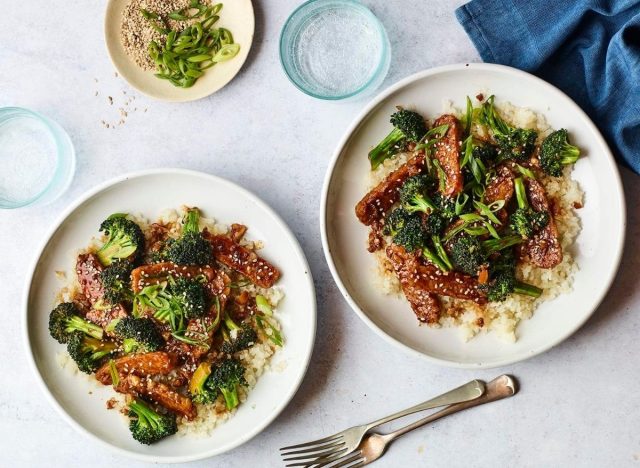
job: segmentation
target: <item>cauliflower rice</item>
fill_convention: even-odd
[[[491,302],[482,307],[471,301],[441,296],[442,314],[438,326],[449,327],[459,327],[462,332],[462,337],[466,342],[482,331],[495,331],[502,340],[513,342],[517,340],[516,327],[521,320],[529,319],[540,304],[572,290],[573,277],[578,267],[570,248],[581,229],[580,220],[574,208],[583,206],[583,193],[577,182],[571,179],[572,166],[565,168],[562,177],[543,177],[538,180],[544,185],[548,197],[555,205],[555,219],[563,252],[563,261],[553,269],[542,269],[527,263],[518,263],[516,274],[519,279],[543,289],[543,294],[537,299],[515,294],[510,295],[504,302]],[[502,117],[508,122],[517,127],[536,130],[538,134],[538,145],[553,131],[543,115],[526,108],[517,107],[507,102],[496,105]],[[379,285],[385,294],[402,295],[400,284],[383,249],[375,252],[377,263],[376,275],[379,281]],[[375,170],[369,172],[368,189],[374,188],[392,172],[407,162],[412,157],[411,153],[403,153],[387,160]],[[453,107],[451,101],[445,101],[443,111],[461,117],[461,111]],[[479,135],[487,135],[486,129],[478,124],[474,124],[473,132]],[[481,104],[477,100],[473,106]]]
[[[235,355],[245,367],[245,376],[247,387],[239,387],[238,394],[241,404],[245,403],[249,393],[255,386],[260,376],[270,370],[270,361],[278,348],[268,337],[269,330],[258,329],[258,342],[248,349],[241,351]],[[197,417],[191,421],[178,417],[178,435],[186,435],[207,436],[219,425],[233,416],[237,408],[230,411],[226,408],[223,397],[219,396],[215,402],[208,404],[195,404],[197,408]],[[276,286],[266,289],[250,284],[239,286],[240,291],[246,291],[253,295],[260,294],[267,298],[273,309],[274,314],[270,322],[277,330],[281,331],[281,325],[277,319],[278,313],[277,306],[284,297],[282,289]],[[61,368],[77,377],[81,376],[94,388],[104,387],[92,376],[80,371],[65,349],[57,354],[57,361]],[[57,278],[66,283],[56,297],[57,302],[71,301],[79,289],[75,269],[72,269],[72,274],[68,275],[64,272],[56,272]],[[170,237],[179,237],[181,220],[186,212],[186,206],[179,210],[171,209],[163,211],[156,222],[171,225]],[[200,230],[206,228],[215,235],[223,235],[229,232],[229,226],[217,223],[215,219],[200,217]],[[127,406],[126,395],[113,392],[109,407],[122,410]],[[130,218],[137,223],[147,236],[152,222],[140,214],[130,214]],[[261,241],[251,241],[244,238],[239,244],[257,251],[264,246]],[[90,248],[99,246],[99,239],[93,238],[90,244]],[[80,253],[89,249],[73,252],[73,259]]]

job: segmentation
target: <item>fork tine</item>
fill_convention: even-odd
[[[331,465],[331,468],[337,468],[346,467],[352,464],[353,463],[363,461],[364,459],[362,456],[362,451],[358,451],[353,454],[350,454],[345,458],[337,464],[333,465]]]
[[[337,440],[342,438],[342,434],[338,433],[324,438],[309,442],[280,448],[279,451],[284,451],[292,449],[296,449],[306,447],[327,443]]]
[[[340,440],[334,442],[310,448],[306,448],[299,450],[290,451],[281,453],[282,458],[283,457],[291,455],[304,454],[308,454],[325,450],[340,446],[340,445],[344,445],[344,441]]]
[[[318,468],[326,466],[332,463],[340,460],[345,457],[350,455],[346,448],[343,448],[330,455],[319,458],[315,458],[304,461],[301,461],[285,465],[287,467],[297,467]]]
[[[352,465],[348,468],[359,468],[365,466],[366,462],[365,464],[366,459],[362,458],[363,459],[360,459],[358,463],[354,465]]]
[[[316,460],[316,465],[308,465],[314,468],[321,468],[325,466],[329,465],[338,461],[344,460],[344,458],[349,456],[354,452],[349,452],[345,449],[343,449],[339,452],[332,456],[321,459]]]
[[[302,460],[309,459],[309,463],[312,460],[316,460],[327,457],[331,457],[338,453],[339,451],[342,452],[346,450],[346,447],[342,448],[345,445],[342,442],[340,445],[328,450],[321,452],[307,453],[307,454],[294,457],[283,458],[283,461],[298,461]]]
[[[306,461],[298,461],[294,463],[286,465],[284,466],[291,467],[298,466],[319,468],[327,465],[340,459],[349,454],[346,447],[338,450],[334,452],[326,454],[321,457],[307,459]],[[286,460],[285,458],[285,462],[289,461],[293,461],[293,459]]]

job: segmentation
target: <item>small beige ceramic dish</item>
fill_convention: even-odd
[[[225,2],[217,26],[224,27],[230,30],[234,37],[234,41],[240,45],[240,51],[233,59],[219,63],[210,69],[190,88],[182,88],[176,87],[166,80],[156,78],[153,71],[146,71],[137,66],[131,58],[127,55],[120,39],[122,13],[127,5],[129,0],[108,0],[105,16],[105,41],[110,58],[119,74],[132,86],[141,92],[153,98],[165,101],[184,102],[196,100],[209,96],[222,88],[233,79],[240,70],[249,54],[254,34],[255,21],[254,12],[251,0],[234,0],[230,2]]]

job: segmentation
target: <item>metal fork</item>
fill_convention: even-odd
[[[512,377],[505,375],[501,375],[487,384],[485,393],[479,398],[469,401],[451,405],[422,419],[388,434],[369,433],[353,453],[347,453],[339,458],[320,460],[316,463],[307,466],[317,468],[323,467],[338,468],[358,468],[369,464],[380,458],[385,452],[386,448],[392,441],[408,432],[444,417],[466,409],[513,396],[517,391],[516,383]]]
[[[372,428],[411,414],[425,410],[474,400],[480,397],[485,391],[484,382],[474,379],[466,384],[425,402],[367,424],[353,427],[328,437],[306,443],[280,448],[281,454],[285,462],[295,462],[285,466],[289,467],[298,466],[310,466],[317,463],[335,460],[357,449],[364,435]]]

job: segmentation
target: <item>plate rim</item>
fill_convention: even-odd
[[[241,59],[236,71],[228,80],[212,90],[204,89],[202,93],[195,94],[189,97],[169,96],[169,97],[156,94],[135,85],[122,72],[115,61],[111,43],[108,38],[108,26],[110,18],[108,13],[113,4],[118,0],[108,0],[105,4],[104,10],[103,33],[104,44],[111,63],[120,76],[125,80],[127,84],[144,95],[157,100],[167,102],[190,102],[199,100],[211,96],[225,87],[239,74],[250,55],[255,37],[255,9],[253,5],[253,0],[247,0],[249,5],[250,13],[251,29],[250,34],[251,38],[249,43],[246,47],[246,54]]]
[[[544,353],[566,340],[586,323],[600,305],[608,292],[618,272],[626,238],[626,203],[620,173],[610,148],[598,128],[582,108],[570,97],[557,87],[538,77],[520,69],[498,64],[462,62],[460,63],[429,68],[412,74],[391,85],[374,97],[356,116],[351,122],[338,143],[326,170],[321,193],[319,217],[323,252],[332,276],[342,295],[350,307],[367,326],[386,341],[404,352],[440,366],[468,369],[485,369],[501,367],[523,361]],[[620,239],[616,247],[616,254],[611,272],[605,282],[606,286],[593,303],[589,312],[563,335],[530,353],[519,357],[500,359],[490,363],[476,362],[459,362],[431,356],[415,349],[388,334],[370,319],[350,295],[337,270],[329,244],[328,237],[327,209],[329,189],[334,175],[336,166],[352,136],[375,107],[392,94],[415,82],[430,76],[454,71],[473,70],[471,69],[496,71],[517,77],[525,77],[534,81],[551,91],[563,96],[574,105],[579,114],[584,120],[592,133],[605,150],[603,155],[611,166],[617,195],[620,202]]]
[[[29,367],[38,382],[38,386],[48,402],[68,424],[78,432],[115,453],[138,460],[155,463],[180,463],[191,462],[205,459],[228,452],[248,442],[267,428],[292,401],[299,389],[308,371],[315,344],[317,325],[317,302],[315,284],[307,259],[297,238],[278,213],[252,192],[225,178],[204,172],[179,168],[162,168],[136,171],[112,178],[85,192],[69,205],[57,218],[45,234],[29,266],[22,295],[21,324],[22,339]],[[133,452],[109,443],[86,429],[67,413],[48,388],[36,364],[29,333],[29,298],[35,273],[40,260],[52,237],[66,220],[80,206],[107,189],[125,181],[156,175],[170,175],[177,174],[208,179],[215,183],[226,185],[240,192],[264,211],[268,213],[293,242],[293,250],[307,272],[305,281],[312,294],[310,307],[311,319],[311,326],[308,332],[309,343],[300,373],[296,378],[292,387],[281,404],[275,407],[267,418],[230,444],[219,449],[214,449],[191,456],[160,456]]]

